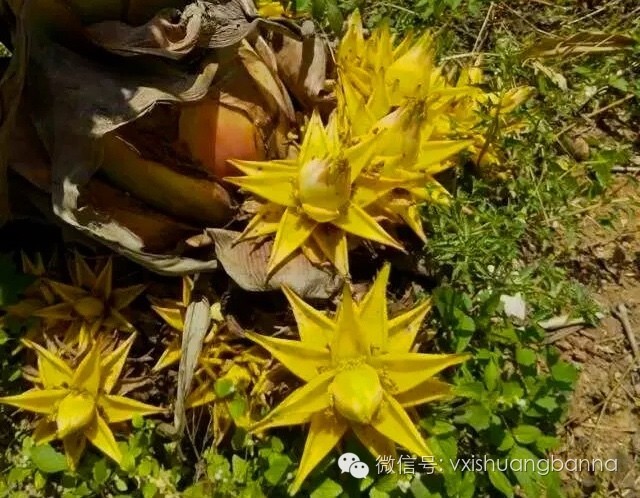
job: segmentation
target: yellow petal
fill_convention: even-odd
[[[348,243],[346,235],[344,231],[331,225],[327,224],[318,227],[313,231],[312,236],[314,242],[316,243],[324,257],[330,261],[342,276],[347,276],[349,272],[348,259]]]
[[[71,381],[72,371],[70,367],[60,358],[51,352],[39,345],[29,340],[22,340],[23,344],[36,351],[38,358],[38,370],[40,379],[45,389],[54,388],[59,388]]]
[[[249,222],[239,238],[237,242],[270,235],[277,232],[280,221],[284,213],[284,208],[278,205],[270,203],[268,203],[261,206],[258,211]]]
[[[268,268],[269,275],[275,270],[297,249],[309,238],[317,223],[304,216],[298,215],[294,209],[287,209],[282,217],[271,252]]]
[[[129,353],[131,347],[137,335],[133,333],[116,349],[101,359],[100,363],[102,390],[106,393],[110,393],[113,389],[119,378]]]
[[[379,199],[390,193],[394,189],[403,187],[409,183],[403,178],[391,178],[367,175],[362,175],[356,183],[356,188],[352,197],[352,203],[357,205],[362,208],[365,208]]]
[[[82,433],[77,433],[75,434],[70,434],[63,439],[63,445],[68,467],[72,470],[76,470],[81,457],[86,447],[86,436]]]
[[[42,414],[53,414],[56,410],[56,404],[69,392],[64,389],[32,389],[19,395],[0,397],[0,403],[10,405],[24,410]]]
[[[138,284],[123,288],[114,289],[111,293],[110,305],[111,303],[112,310],[122,310],[131,304],[145,289],[146,285],[142,284]]]
[[[331,344],[331,357],[334,364],[335,365],[346,359],[363,357],[371,354],[369,334],[358,321],[357,310],[354,303],[349,285],[345,284],[343,288],[343,295],[337,312],[336,323],[336,332],[333,340]]]
[[[379,433],[370,425],[352,424],[351,428],[358,439],[368,450],[375,457],[387,455],[390,456],[395,457],[396,452],[395,443],[391,440]]]
[[[291,394],[273,410],[251,428],[251,432],[263,431],[269,428],[283,426],[304,424],[309,421],[313,414],[324,411],[330,408],[331,402],[328,390],[331,381],[335,375],[335,371],[328,371],[318,375],[313,379],[303,386],[296,390]]]
[[[294,160],[283,160],[259,161],[229,160],[228,162],[248,176],[267,173],[290,173],[292,176],[295,175],[298,169],[298,163]]]
[[[335,327],[333,322],[322,312],[317,310],[305,302],[290,289],[282,285],[281,289],[285,295],[293,311],[300,337],[303,343],[312,347],[322,349],[327,347],[331,339]]]
[[[295,176],[287,173],[273,173],[239,177],[230,177],[225,180],[261,198],[276,204],[287,207],[291,207],[295,206],[294,185]]]
[[[212,403],[218,399],[213,386],[209,382],[205,382],[192,391],[187,398],[185,402],[185,406],[187,409],[191,408],[195,408],[201,406]]]
[[[314,159],[318,159],[325,158],[329,153],[329,145],[327,135],[319,113],[315,109],[306,128],[298,160],[299,164],[304,164]]]
[[[88,295],[87,291],[81,288],[75,287],[65,284],[53,281],[48,281],[49,286],[58,296],[62,298],[65,302],[72,303]]]
[[[82,287],[86,289],[90,289],[95,285],[96,277],[95,273],[89,266],[86,261],[78,252],[74,252],[74,256],[70,273],[74,282],[78,287]],[[71,266],[71,261],[68,265]]]
[[[180,361],[182,352],[181,347],[181,339],[174,339],[166,348],[161,356],[151,371],[158,372],[175,364]]]
[[[351,183],[355,182],[365,168],[371,164],[373,158],[377,151],[374,145],[377,137],[373,135],[364,139],[344,152],[345,159],[347,160],[351,173]]]
[[[409,352],[414,342],[416,336],[425,317],[431,308],[431,299],[422,302],[422,303],[408,311],[394,318],[389,321],[388,342],[388,350],[394,352]]]
[[[321,370],[330,365],[330,355],[329,350],[325,347],[318,347],[298,341],[269,337],[250,332],[246,332],[246,336],[250,339],[266,349],[291,372],[303,380],[308,381],[317,377]]]
[[[37,445],[45,444],[55,439],[56,437],[57,426],[56,423],[48,419],[40,419],[36,424],[33,434],[34,444]]]
[[[84,434],[91,443],[103,453],[112,459],[117,463],[120,464],[122,456],[112,432],[107,424],[101,416],[97,415],[94,419],[93,423],[85,429]]]
[[[309,474],[338,443],[345,433],[348,426],[345,422],[339,419],[333,414],[324,412],[320,412],[312,416],[308,435],[306,440],[302,458],[300,462],[296,476],[289,490],[290,495],[297,493],[303,482]]]
[[[170,327],[179,332],[183,332],[184,326],[184,320],[185,310],[177,308],[166,308],[155,305],[151,307]]]
[[[466,149],[473,144],[473,140],[445,141],[437,141],[427,140],[420,144],[417,161],[411,167],[411,171],[426,171],[432,174],[440,172],[443,168],[439,167],[433,168],[444,161]]]
[[[429,379],[409,390],[395,396],[396,400],[404,407],[408,407],[415,406],[442,399],[452,396],[452,386],[437,379]]]
[[[84,392],[72,392],[64,398],[59,403],[56,416],[57,434],[59,438],[63,438],[72,433],[76,432],[85,427],[91,422],[96,414],[95,398],[91,394]]]
[[[71,381],[71,386],[84,390],[96,396],[101,383],[101,376],[100,353],[98,345],[94,343],[80,363],[74,372]]]
[[[394,385],[391,391],[395,395],[409,390],[448,367],[463,362],[469,358],[469,354],[432,354],[410,353],[389,353],[378,356],[371,357],[371,363],[374,368],[383,370],[386,380]]]
[[[370,337],[370,341],[373,347],[383,351],[386,350],[387,337],[388,333],[388,322],[386,292],[391,266],[387,262],[379,273],[373,284],[359,305],[358,310],[359,321],[362,327],[366,330]]]
[[[194,284],[193,280],[187,276],[183,276],[182,281],[182,305],[187,306],[191,301],[191,297]],[[181,328],[177,330],[183,330]]]
[[[121,396],[113,395],[104,395],[99,398],[98,404],[101,409],[106,422],[110,424],[116,423],[132,419],[135,415],[148,415],[163,412],[164,409]]]
[[[385,393],[385,399],[380,411],[377,419],[372,423],[372,427],[382,435],[392,440],[410,452],[418,456],[431,456],[432,454],[426,443],[418,431],[414,423],[399,403],[392,397]]]
[[[349,206],[347,214],[333,221],[332,224],[356,236],[390,246],[403,251],[402,246],[394,239],[370,216],[360,207],[352,203]]]
[[[34,262],[27,256],[28,255],[21,250],[21,259],[22,269],[23,273],[35,276],[42,276],[46,271],[42,258],[42,254],[36,253],[34,256]]]
[[[33,316],[41,318],[55,320],[70,320],[73,315],[73,304],[65,302],[42,308],[33,312]]]
[[[106,301],[110,298],[112,290],[112,280],[113,268],[112,259],[113,258],[109,257],[100,273],[97,277],[96,282],[92,289],[93,293],[101,298]]]

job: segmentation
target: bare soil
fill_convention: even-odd
[[[563,445],[557,454],[561,459],[614,460],[617,470],[613,471],[614,463],[609,461],[608,468],[587,469],[585,464],[573,471],[565,469],[564,477],[571,496],[620,497],[640,497],[640,356],[634,355],[631,342],[622,324],[618,307],[622,304],[627,308],[631,332],[640,344],[640,210],[637,205],[640,195],[640,184],[629,175],[620,175],[613,190],[617,202],[612,206],[594,209],[585,216],[580,254],[574,262],[576,277],[590,287],[605,316],[595,327],[578,326],[555,332],[556,344],[565,357],[580,366],[581,372],[567,419],[561,431]],[[613,223],[607,229],[601,225],[602,217],[610,217]]]

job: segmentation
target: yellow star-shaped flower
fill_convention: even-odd
[[[366,207],[393,189],[402,187],[406,180],[369,174],[365,171],[375,152],[375,134],[352,146],[345,147],[339,137],[337,120],[334,115],[325,129],[318,113],[314,112],[307,127],[298,158],[293,160],[257,161],[230,161],[247,176],[225,179],[267,201],[249,223],[240,240],[276,234],[267,272],[271,273],[299,248],[306,248],[330,261],[344,275],[348,274],[347,236],[370,240],[402,250],[402,246],[377,223],[366,211]]]
[[[349,287],[345,286],[340,307],[335,318],[331,319],[305,303],[289,289],[285,290],[299,327],[300,341],[267,337],[253,333],[246,333],[249,338],[262,346],[306,384],[294,392],[251,429],[255,432],[274,427],[310,423],[309,433],[298,471],[290,491],[295,495],[306,477],[339,441],[349,428],[375,456],[394,454],[396,444],[417,455],[428,456],[432,453],[404,408],[451,396],[450,386],[433,377],[445,368],[463,362],[468,356],[464,354],[426,354],[409,352],[422,321],[431,307],[428,301],[393,319],[388,319],[385,292],[391,266],[385,265],[367,295],[357,304],[353,301]]]
[[[101,356],[99,344],[94,343],[75,369],[50,351],[30,341],[24,341],[25,345],[36,351],[38,359],[38,386],[20,395],[0,397],[0,402],[45,416],[37,423],[34,436],[37,445],[61,438],[69,467],[75,469],[88,441],[106,455],[120,464],[122,456],[109,425],[129,420],[136,415],[147,415],[159,412],[163,409],[111,393],[119,378],[135,336],[134,333],[121,345],[111,353]]]

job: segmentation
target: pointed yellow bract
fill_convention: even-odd
[[[205,337],[194,375],[194,386],[185,403],[188,409],[208,405],[211,409],[214,444],[219,444],[234,423],[239,426],[249,425],[253,415],[267,406],[264,398],[268,384],[267,379],[271,372],[271,361],[264,352],[257,347],[246,348],[246,344],[230,333],[224,326],[224,319],[219,301],[211,306],[211,327]],[[156,373],[181,361],[181,352],[182,334],[184,330],[186,311],[191,299],[194,282],[188,277],[182,277],[182,300],[161,299],[150,297],[152,308],[170,328],[173,336],[163,353],[153,368]],[[235,399],[242,397],[244,405],[244,411],[230,409],[230,405]],[[217,394],[215,387],[217,382],[233,386],[227,390],[228,394]]]
[[[419,456],[431,456],[431,451],[404,408],[451,396],[449,385],[433,377],[446,368],[466,361],[468,354],[426,354],[409,352],[420,326],[430,307],[427,301],[391,320],[387,314],[386,288],[391,266],[385,265],[370,290],[359,303],[353,301],[349,287],[345,286],[336,317],[332,319],[305,303],[290,290],[284,289],[298,324],[301,341],[282,339],[247,333],[247,337],[266,349],[288,369],[306,383],[287,398],[263,419],[252,427],[252,431],[259,432],[274,427],[310,423],[308,438],[297,474],[290,490],[291,494],[295,494],[307,476],[350,429],[375,456],[394,451],[396,444]]]
[[[144,290],[145,285],[134,285],[129,287],[114,289],[112,285],[112,276],[113,268],[112,259],[108,258],[99,271],[90,267],[84,258],[76,253],[69,263],[72,285],[44,278],[43,285],[52,295],[46,306],[33,310],[33,316],[43,319],[45,323],[66,326],[63,340],[67,346],[79,345],[82,351],[103,330],[110,332],[116,330],[132,332],[136,330],[122,313]]]
[[[374,178],[364,175],[373,157],[375,138],[374,134],[353,146],[345,146],[341,141],[338,131],[337,115],[333,115],[325,128],[318,113],[314,112],[307,126],[298,158],[294,161],[268,161],[262,162],[230,161],[247,176],[225,179],[267,201],[266,206],[278,206],[282,208],[267,272],[271,273],[279,267],[300,247],[314,251],[317,246],[321,253],[343,275],[348,275],[347,236],[369,240],[402,250],[402,246],[377,223],[358,202],[363,198],[376,200],[402,183],[378,176]],[[249,224],[242,235],[241,240],[272,232],[272,221],[266,221],[261,210]],[[266,222],[270,228],[264,229],[258,228]]]
[[[340,116],[341,133],[356,139],[366,133],[377,121],[381,120],[395,108],[419,104],[424,108],[422,113],[428,120],[431,132],[415,140],[416,146],[430,150],[428,140],[447,140],[460,147],[451,156],[462,150],[469,150],[475,162],[482,165],[498,162],[497,152],[489,146],[496,137],[496,128],[506,131],[516,129],[507,117],[517,107],[532,95],[532,87],[515,87],[501,95],[486,92],[479,86],[483,81],[482,69],[472,66],[461,69],[457,82],[453,83],[443,76],[444,70],[435,63],[435,41],[428,32],[418,37],[411,35],[397,41],[386,23],[373,29],[369,37],[365,38],[360,16],[357,10],[349,19],[347,31],[337,50],[338,80],[338,112]],[[482,117],[487,113],[499,119],[499,127]],[[436,163],[449,157],[444,157],[431,162]],[[395,134],[394,141],[398,143],[399,135]]]
[[[138,415],[148,415],[163,411],[163,409],[112,393],[136,335],[132,335],[109,355],[103,355],[97,342],[92,344],[75,369],[53,353],[27,339],[23,343],[36,352],[38,359],[39,385],[20,395],[0,397],[1,403],[43,415],[36,425],[35,437],[37,445],[55,439],[62,440],[69,467],[75,470],[88,440],[103,453],[120,464],[122,457],[109,424],[127,421]]]

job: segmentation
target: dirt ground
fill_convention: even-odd
[[[585,216],[583,237],[578,258],[573,262],[577,278],[588,285],[605,315],[596,327],[576,326],[555,331],[550,336],[550,340],[562,351],[564,356],[579,366],[581,371],[567,420],[561,432],[563,445],[557,455],[563,459],[615,460],[616,471],[612,471],[615,463],[609,462],[607,469],[565,471],[564,476],[572,496],[623,497],[631,498],[640,497],[640,355],[627,334],[633,333],[636,343],[640,343],[640,209],[635,205],[640,199],[640,178],[622,174],[616,180],[614,191],[615,198],[620,200],[612,215],[613,225],[605,229],[596,221],[600,216],[612,214],[611,207],[590,212]],[[624,312],[619,309],[620,304],[626,308],[628,317],[628,330],[622,325]]]

